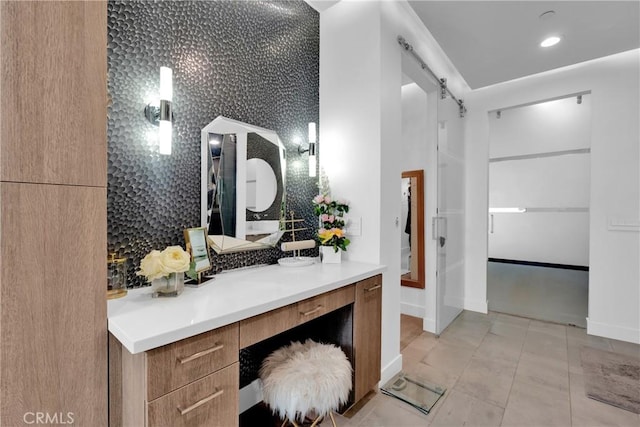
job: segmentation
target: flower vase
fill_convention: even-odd
[[[338,249],[337,253],[332,246],[320,246],[320,254],[321,262],[324,263],[334,264],[341,263],[341,256],[342,250]]]
[[[178,273],[171,273],[167,276],[165,276],[152,280],[152,297],[175,297],[181,294],[184,289],[184,275],[183,271]]]

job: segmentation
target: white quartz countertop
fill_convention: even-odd
[[[324,264],[318,263],[308,266],[291,268],[273,265],[221,273],[208,283],[198,288],[187,287],[179,297],[151,298],[151,287],[129,290],[128,295],[122,298],[108,301],[108,330],[133,354],[149,350],[297,302],[378,274],[385,270],[385,266],[346,261],[339,264]]]

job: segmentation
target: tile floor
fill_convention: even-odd
[[[404,371],[415,373],[437,384],[447,387],[447,393],[436,405],[429,415],[425,415],[398,400],[378,393],[351,418],[335,417],[339,427],[484,426],[580,426],[640,426],[640,415],[587,398],[584,392],[584,381],[580,360],[580,350],[583,345],[640,357],[640,346],[623,342],[590,336],[582,329],[494,313],[486,315],[464,311],[439,338],[423,331],[402,349]],[[321,426],[332,425],[327,418]]]

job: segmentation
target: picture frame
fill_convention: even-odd
[[[198,227],[196,228],[188,228],[184,230],[184,236],[187,250],[191,257],[191,261],[195,263],[195,271],[198,275],[198,282],[200,282],[201,273],[211,269],[212,265],[209,252],[206,235],[207,230],[203,227]]]

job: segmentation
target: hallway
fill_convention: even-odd
[[[556,268],[541,266],[515,264],[489,261],[487,267],[487,296],[489,310],[519,316],[577,326],[586,328],[588,312],[589,271],[573,269]]]

